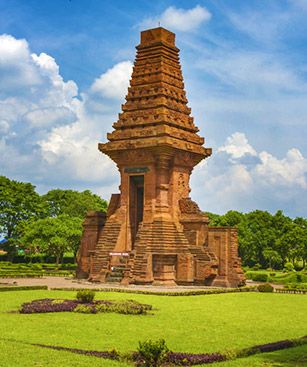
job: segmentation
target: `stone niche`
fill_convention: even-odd
[[[113,125],[114,130],[107,135],[108,142],[99,144],[99,150],[110,157],[118,167],[120,178],[120,193],[112,195],[106,216],[98,213],[89,213],[84,222],[84,231],[78,259],[78,276],[97,282],[120,282],[124,284],[144,284],[187,285],[192,284],[230,286],[238,286],[245,282],[238,253],[236,229],[220,227],[210,227],[208,219],[200,210],[197,204],[191,200],[189,181],[193,168],[202,160],[211,155],[211,149],[204,146],[205,141],[198,133],[187,101],[179,58],[179,50],[175,45],[175,34],[161,27],[141,32],[141,43],[136,47],[137,53],[127,95],[118,119]]]

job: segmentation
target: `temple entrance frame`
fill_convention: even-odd
[[[131,241],[132,249],[134,248],[134,244],[139,225],[143,221],[144,203],[144,175],[129,175],[129,214],[131,233]]]

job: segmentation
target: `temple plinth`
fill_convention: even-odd
[[[175,34],[160,27],[141,32],[141,42],[137,47],[137,53],[126,101],[122,106],[122,110],[117,121],[113,125],[114,131],[107,135],[108,143],[99,144],[99,150],[110,157],[116,164],[120,173],[120,194],[112,195],[105,223],[99,233],[95,246],[87,246],[91,251],[86,251],[87,228],[85,226],[79,261],[79,273],[84,274],[95,282],[120,281],[125,284],[200,284],[230,286],[240,285],[244,279],[240,261],[237,252],[237,234],[235,229],[222,227],[209,227],[207,218],[189,197],[190,190],[189,179],[194,166],[204,159],[211,155],[211,148],[204,148],[204,138],[199,136],[187,101],[179,59],[179,50],[175,45]]]

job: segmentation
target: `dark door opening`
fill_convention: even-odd
[[[132,250],[135,240],[136,236],[140,222],[142,222],[143,218],[144,198],[144,175],[139,175],[137,176],[130,176],[130,185],[129,206],[130,210],[129,210],[131,230],[132,246]]]

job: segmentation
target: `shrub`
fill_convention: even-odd
[[[96,307],[97,312],[113,312],[123,314],[129,314],[133,315],[142,314],[146,314],[147,310],[151,310],[153,306],[145,304],[142,304],[133,300],[127,300],[129,301],[109,302],[105,302],[97,304]]]
[[[48,288],[48,286],[12,286],[2,287],[1,285],[0,290],[0,292],[12,291],[16,291],[33,290],[47,290]]]
[[[294,265],[290,262],[287,262],[285,265],[285,269],[290,272],[291,271],[295,270],[294,269]]]
[[[273,292],[274,290],[273,286],[271,284],[267,283],[259,285],[258,286],[257,288],[259,292]]]
[[[111,312],[111,307],[110,307],[111,305],[107,303],[100,303],[96,305],[96,310],[98,313]]]
[[[77,292],[76,299],[83,303],[90,303],[94,300],[95,294],[95,292],[91,290],[80,290]]]
[[[78,304],[78,301],[72,300],[63,300],[63,302],[59,303],[58,302],[54,303],[54,299],[41,299],[39,300],[35,300],[27,303],[23,303],[20,310],[20,313],[24,313],[28,314],[37,313],[60,312],[69,312],[73,311]]]
[[[160,339],[156,341],[149,340],[144,342],[139,342],[138,353],[140,360],[136,362],[138,365],[142,365],[146,367],[157,367],[161,365],[165,360],[167,356],[168,351],[169,351],[166,345],[166,343],[164,339]]]
[[[254,273],[249,271],[245,273],[245,275],[247,279],[251,279],[252,281],[252,277]]]
[[[262,266],[258,263],[254,265],[253,268],[255,270],[259,270],[261,267]]]
[[[86,313],[84,314],[96,313],[96,311],[95,307],[92,307],[88,305],[82,304],[80,304],[76,306],[73,311],[79,313]]]
[[[296,275],[296,279],[298,283],[301,283],[303,281],[303,277],[302,274],[298,273]]]
[[[188,366],[218,362],[227,360],[228,354],[227,356],[223,354],[220,353],[196,354],[177,352],[169,352],[167,355],[166,362],[168,362],[172,364],[170,365]],[[164,365],[168,365],[167,363]]]
[[[262,282],[267,282],[268,280],[268,274],[264,273],[253,273],[252,276],[252,280]]]

